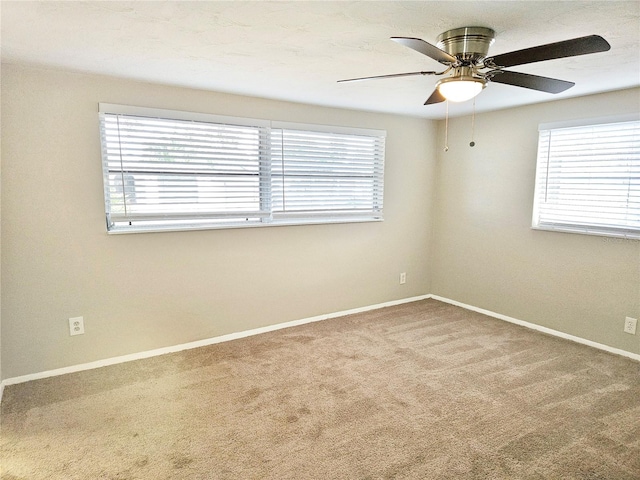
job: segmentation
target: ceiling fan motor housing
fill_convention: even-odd
[[[437,47],[460,60],[469,61],[474,63],[486,57],[490,46],[492,45],[495,39],[495,33],[492,29],[484,27],[463,27],[446,31],[437,37]]]

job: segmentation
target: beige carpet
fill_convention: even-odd
[[[640,363],[535,332],[432,300],[427,300],[288,329],[190,351],[7,387],[2,405],[1,460],[4,480],[111,479],[522,479],[640,479]]]

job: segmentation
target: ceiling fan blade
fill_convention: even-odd
[[[365,80],[391,78],[402,77],[420,75],[435,75],[438,73],[434,71],[421,71],[419,72],[413,72],[393,74],[375,76],[356,78],[350,79],[338,80],[338,83],[345,82],[349,82]]]
[[[487,73],[488,79],[494,83],[500,83],[541,91],[554,94],[562,92],[574,86],[576,83],[551,78],[511,71],[498,70],[494,70]]]
[[[446,101],[445,97],[441,95],[437,87],[434,91],[424,104],[425,105],[429,105]]]
[[[421,53],[443,64],[451,64],[457,62],[457,58],[421,39],[406,37],[391,37],[391,40],[401,44]]]
[[[493,57],[489,57],[484,60],[485,65],[492,68],[499,67],[509,67],[536,62],[582,55],[607,51],[611,48],[608,42],[603,38],[597,35],[592,35],[573,39],[534,47],[498,55]]]

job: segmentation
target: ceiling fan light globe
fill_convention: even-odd
[[[478,95],[483,89],[486,83],[483,79],[469,78],[449,78],[440,81],[437,87],[441,95],[449,101],[454,102],[463,102],[471,99]]]

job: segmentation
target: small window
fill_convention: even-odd
[[[537,229],[632,238],[640,238],[640,120],[554,128],[540,126],[533,218],[532,226]]]
[[[384,146],[385,132],[358,129],[290,124],[104,104],[100,104],[100,122],[107,229],[111,233],[125,232],[217,228],[293,224],[369,221],[382,220]]]

